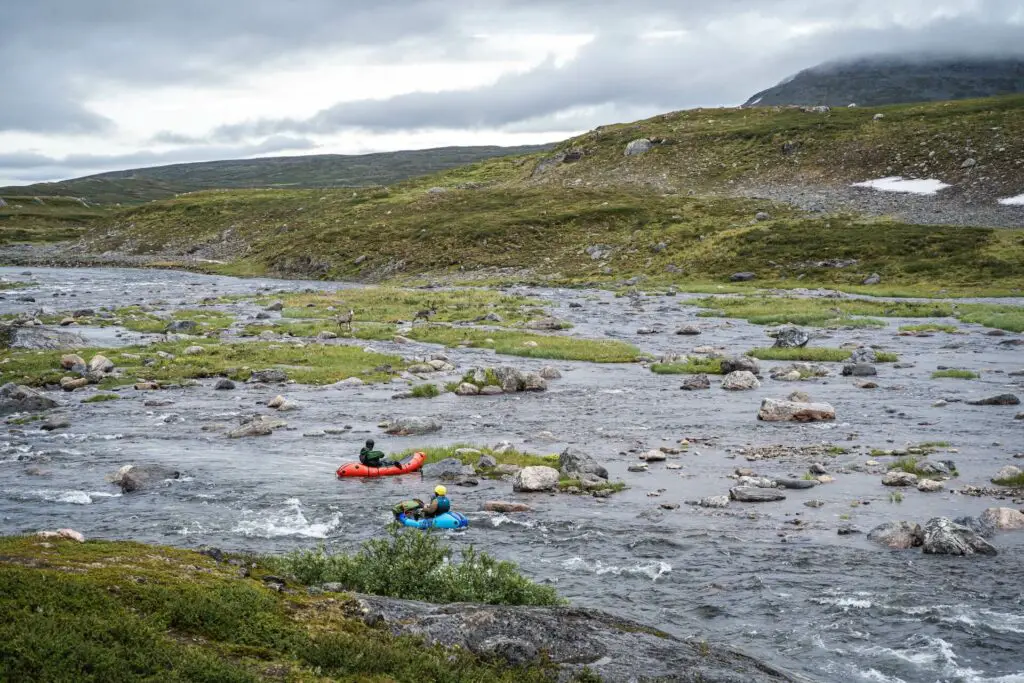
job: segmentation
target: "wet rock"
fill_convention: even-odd
[[[877,362],[877,355],[874,349],[868,346],[858,346],[852,350],[849,362],[854,365],[859,364],[872,364]]]
[[[110,359],[100,354],[96,354],[89,362],[88,367],[89,372],[109,373],[114,369],[115,365]]]
[[[808,489],[819,485],[818,481],[814,479],[777,479],[775,482],[779,488],[798,490]]]
[[[411,417],[401,417],[390,420],[386,428],[386,432],[393,435],[405,436],[410,435],[421,435],[436,432],[442,430],[442,424],[435,418],[413,416]]]
[[[248,381],[255,383],[282,383],[288,380],[287,374],[281,369],[266,369],[253,371]]]
[[[495,396],[504,393],[501,387],[492,385],[488,385],[480,389],[480,395],[485,396]]]
[[[286,399],[280,404],[276,407],[279,412],[290,412],[295,411],[301,409],[301,404],[291,400]]]
[[[735,282],[753,281],[756,277],[755,273],[749,272],[738,272],[730,275],[730,281]]]
[[[560,477],[559,471],[551,467],[541,466],[532,466],[521,469],[513,477],[513,490],[519,492],[540,492],[553,490],[557,487]]]
[[[780,329],[776,332],[773,347],[778,348],[801,348],[807,345],[810,340],[810,335],[805,331],[795,326],[791,326]]]
[[[871,530],[867,536],[868,540],[892,549],[907,549],[920,546],[924,539],[924,533],[919,524],[903,521],[889,522],[878,526]]]
[[[175,403],[173,400],[165,399],[152,399],[144,401],[144,407],[164,407],[172,405]]]
[[[1016,395],[1007,393],[985,398],[969,401],[968,404],[979,406],[1001,406],[1020,405],[1020,400]]]
[[[973,531],[984,538],[989,538],[995,535],[997,530],[991,522],[985,519],[968,516],[965,516],[954,519],[954,523],[958,525],[963,526]]]
[[[537,373],[529,372],[524,375],[523,387],[522,390],[526,392],[542,392],[547,390],[547,382]]]
[[[475,477],[465,476],[455,481],[456,486],[469,487],[474,487],[479,485],[479,480]]]
[[[650,335],[659,334],[659,329],[652,327],[642,327],[637,329],[636,334],[639,335]]]
[[[534,510],[528,505],[521,503],[505,501],[488,501],[483,504],[482,508],[484,511],[504,513],[511,513],[530,512]]]
[[[474,474],[474,468],[464,464],[460,459],[452,457],[444,459],[435,463],[426,464],[421,469],[422,476],[427,479],[456,480]]]
[[[23,412],[39,412],[58,407],[58,403],[41,392],[26,386],[10,383],[0,386],[0,416]]]
[[[713,496],[701,498],[697,503],[698,506],[706,508],[717,509],[728,507],[730,500],[729,496],[723,495]]]
[[[166,333],[178,334],[192,334],[198,331],[199,327],[197,322],[189,320],[179,320],[170,322],[165,328]]]
[[[819,463],[813,463],[809,468],[809,472],[814,475],[823,475],[828,474],[828,470],[823,464]]]
[[[726,375],[736,372],[742,371],[749,372],[756,376],[760,376],[760,367],[756,359],[746,356],[730,356],[721,360],[721,372]]]
[[[286,422],[260,415],[245,423],[228,433],[228,437],[233,438],[241,438],[259,436],[266,436],[272,434],[275,429],[281,428],[287,426]]]
[[[745,487],[768,488],[776,488],[777,481],[771,478],[756,476],[740,476],[738,481],[740,486]]]
[[[120,486],[123,493],[129,493],[145,489],[165,480],[180,478],[180,472],[164,466],[163,465],[128,465],[123,467],[112,477],[111,482],[116,485]]]
[[[778,490],[752,487],[735,487],[729,490],[731,499],[741,502],[749,502],[753,503],[770,502],[785,500],[786,496]]]
[[[961,526],[946,518],[933,518],[927,522],[924,528],[923,552],[927,554],[939,554],[964,556],[977,554],[992,555],[998,554],[996,548],[983,538],[967,527]]]
[[[607,469],[587,454],[577,449],[571,447],[564,450],[559,456],[559,469],[566,478],[575,479],[583,479],[589,474],[603,480],[607,480],[609,475]]]
[[[794,402],[803,403],[811,403],[810,396],[806,392],[800,391],[793,391],[788,395],[787,400]]]
[[[838,535],[843,536],[861,534],[862,532],[854,526],[848,524],[844,524],[839,527],[837,531]]]
[[[552,366],[546,366],[541,369],[539,373],[540,377],[546,380],[558,379],[562,377],[561,371]]]
[[[497,461],[493,456],[485,454],[481,454],[476,466],[479,469],[488,469],[496,467],[498,465]],[[458,452],[471,449],[457,449],[456,455],[462,455]]]
[[[788,365],[773,368],[768,372],[772,379],[783,381],[795,381],[804,379],[829,376],[829,370],[823,366],[807,363],[796,363]]]
[[[711,385],[709,377],[705,374],[699,374],[695,375],[691,375],[684,380],[680,388],[687,391],[703,390],[710,389]]]
[[[236,384],[232,380],[225,378],[221,378],[214,384],[214,389],[223,391],[228,390],[233,390],[236,388]]]
[[[263,310],[274,312],[280,312],[284,307],[284,301],[274,301]]]
[[[770,399],[763,399],[758,415],[758,420],[775,422],[780,421],[813,422],[811,421],[830,421],[836,419],[835,409],[827,403],[808,403]]]
[[[639,464],[632,464],[627,467],[627,471],[633,473],[638,473],[647,472],[649,469],[648,465],[644,463]]]
[[[480,394],[480,388],[474,384],[464,382],[457,387],[454,393],[459,396],[472,396]]]
[[[279,395],[272,399],[268,402],[267,406],[271,408],[278,408],[287,401],[283,395]]]
[[[703,332],[697,326],[693,325],[686,325],[679,328],[676,332],[677,335],[694,336],[700,335]]]
[[[877,369],[874,365],[863,363],[857,363],[855,364],[844,364],[842,371],[843,376],[861,377],[876,376],[877,374]]]
[[[42,431],[53,431],[70,427],[71,424],[68,418],[64,416],[51,416],[39,426]]]
[[[160,385],[158,383],[151,381],[147,381],[134,384],[134,389],[140,391],[155,391],[160,389]]]
[[[1017,530],[1024,529],[1024,514],[1019,510],[1011,508],[1002,507],[986,509],[982,515],[981,520],[985,523],[992,526],[996,529],[1003,530]]]
[[[922,492],[936,492],[941,490],[944,488],[944,484],[940,481],[933,479],[920,479],[917,483],[917,489]]]
[[[659,507],[665,510],[675,510],[680,507],[678,503],[661,503]]]
[[[85,377],[63,377],[60,381],[60,387],[64,390],[69,392],[88,386],[90,383],[89,379]]]
[[[998,484],[1002,482],[1011,482],[1019,479],[1022,474],[1022,470],[1015,466],[1009,465],[1000,469],[991,481],[994,483]]]
[[[879,385],[875,382],[871,381],[859,381],[854,384],[858,388],[867,390],[874,389],[878,388]]]
[[[661,450],[650,450],[639,455],[639,459],[648,462],[658,462],[667,460],[667,455]]]
[[[761,384],[753,373],[746,371],[734,371],[725,376],[722,383],[722,389],[733,391],[752,390],[760,387]]]
[[[893,487],[903,487],[916,486],[918,482],[918,477],[916,474],[895,470],[891,470],[884,475],[882,481],[882,485]]]

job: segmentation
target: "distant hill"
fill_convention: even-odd
[[[847,106],[852,103],[862,106],[876,106],[892,104],[969,99],[1024,92],[1024,58],[933,58],[908,56],[867,58],[848,61],[826,63],[803,71],[773,87],[753,95],[743,106],[809,105]]]
[[[506,147],[493,146],[453,147],[359,155],[321,155],[278,157],[177,164],[104,173],[58,182],[0,188],[0,196],[79,197],[98,204],[139,203],[171,197],[180,193],[209,189],[354,187],[392,184],[409,178],[445,170],[495,157],[526,154],[547,149],[545,145]]]

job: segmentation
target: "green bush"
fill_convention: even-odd
[[[455,602],[476,602],[507,605],[558,605],[564,602],[551,587],[536,584],[520,574],[513,563],[497,560],[471,547],[464,549],[458,562],[454,560],[452,551],[437,536],[417,530],[408,531],[393,527],[386,538],[368,540],[355,555],[329,554],[322,546],[314,550],[296,552],[282,558],[264,558],[260,561],[273,571],[291,575],[296,581],[309,585],[338,582],[348,590],[382,596],[442,603]]]
[[[440,391],[436,384],[429,383],[414,386],[411,390],[412,396],[416,398],[432,398],[437,397],[440,393]]]

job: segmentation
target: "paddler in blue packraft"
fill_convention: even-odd
[[[450,511],[451,506],[447,494],[446,486],[439,485],[434,488],[434,494],[426,505],[419,499],[405,500],[395,505],[392,509],[393,514],[396,520],[402,515],[414,519],[433,518]]]
[[[369,438],[365,443],[365,446],[360,450],[359,459],[363,465],[376,468],[393,466],[395,463],[386,460],[386,455],[380,451],[374,450],[375,441]]]

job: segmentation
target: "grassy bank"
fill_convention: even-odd
[[[106,208],[91,206],[72,197],[39,197],[9,194],[4,194],[0,196],[7,206],[0,206],[0,245],[20,243],[37,243],[56,242],[75,239],[84,235],[87,226],[94,224],[104,218],[109,212]]]
[[[274,368],[283,369],[289,378],[304,384],[323,385],[354,377],[370,382],[387,381],[404,366],[402,359],[396,356],[365,352],[361,349],[345,346],[315,346],[300,348],[289,345],[256,342],[227,344],[187,341],[117,349],[86,349],[77,352],[88,362],[96,352],[105,355],[115,363],[120,376],[109,378],[100,383],[101,388],[129,384],[141,380],[163,383],[178,383],[188,380],[221,376],[245,382],[255,370]],[[32,386],[57,384],[66,373],[60,369],[60,361],[65,352],[1,351],[0,356],[0,382],[15,382]],[[195,354],[185,353],[186,348],[200,346],[203,351]]]
[[[370,680],[547,681],[552,673],[543,667],[515,669],[477,658],[465,652],[425,646],[421,641],[368,627],[353,615],[354,605],[346,594],[308,594],[297,585],[279,593],[262,579],[272,573],[300,582],[318,583],[332,579],[354,589],[388,595],[409,595],[432,589],[431,596],[507,604],[557,604],[559,600],[551,588],[530,583],[511,565],[471,551],[455,562],[449,550],[432,536],[415,532],[369,542],[354,556],[301,553],[285,558],[259,558],[249,572],[191,551],[124,542],[45,540],[34,537],[0,537],[0,614],[0,680],[144,681]]]
[[[721,364],[721,359],[711,358],[706,359],[696,358],[689,358],[685,362],[667,363],[655,363],[650,366],[651,371],[658,374],[723,374]]]
[[[512,449],[499,453],[488,447],[465,444],[456,444],[449,446],[410,449],[401,454],[401,458],[416,452],[424,452],[427,456],[426,464],[434,463],[450,458],[457,458],[465,465],[476,466],[482,454],[493,457],[498,465],[514,465],[520,467],[539,466],[558,467],[558,455],[539,455],[527,453]]]
[[[959,379],[977,379],[981,376],[977,373],[972,371],[960,369],[949,369],[932,372],[931,378],[934,379],[948,378]]]
[[[783,361],[829,362],[842,362],[848,360],[852,355],[852,350],[823,347],[783,348],[768,347],[770,348],[758,348],[748,351],[746,355],[762,360]],[[896,362],[898,358],[897,354],[886,352],[876,352],[876,362]]]

